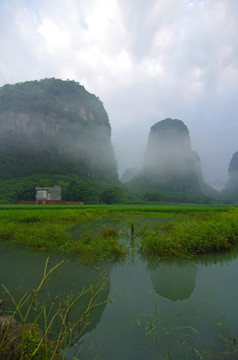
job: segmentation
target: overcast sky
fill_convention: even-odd
[[[101,99],[109,116],[112,129],[112,140],[120,173],[129,167],[142,165],[148,134],[152,125],[162,119],[169,117],[183,120],[189,129],[193,149],[199,154],[205,179],[210,182],[217,179],[223,181],[227,180],[227,170],[232,154],[238,150],[238,0],[0,0],[0,85],[50,77],[76,80]]]

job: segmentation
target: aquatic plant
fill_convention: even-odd
[[[44,360],[59,359],[64,359],[64,355],[69,346],[77,342],[85,331],[90,322],[90,315],[94,308],[106,303],[108,301],[103,299],[102,294],[105,289],[106,274],[101,274],[96,284],[91,284],[88,289],[83,289],[77,294],[69,294],[65,297],[54,301],[40,303],[39,296],[46,282],[64,261],[62,261],[49,269],[49,258],[47,258],[42,278],[39,283],[32,291],[27,293],[17,302],[12,294],[4,284],[1,285],[6,295],[10,298],[14,308],[11,316],[7,315],[0,316],[1,323],[0,330],[0,359],[31,359],[35,360],[40,359]],[[85,296],[87,296],[87,303],[83,308],[80,315],[77,319],[71,319],[70,314],[73,307],[79,306]],[[81,345],[77,351],[81,351]]]
[[[141,254],[151,257],[177,257],[186,256],[216,251],[229,250],[234,244],[238,243],[238,215],[237,211],[232,211],[234,212],[216,213],[209,214],[201,218],[200,214],[192,214],[190,217],[180,218],[176,221],[164,224],[163,223],[148,227],[142,228],[140,250]]]
[[[104,220],[94,229],[93,224],[101,219],[106,212],[77,211],[72,209],[61,209],[57,210],[53,209],[42,210],[41,209],[31,212],[28,210],[8,210],[1,212],[0,223],[0,241],[9,241],[19,244],[23,244],[30,248],[36,248],[42,250],[56,250],[65,253],[71,252],[77,254],[81,263],[90,263],[102,261],[116,260],[120,261],[126,257],[126,250],[124,245],[119,242],[119,235],[118,230],[114,227],[104,225]],[[75,224],[81,224],[82,230],[79,236],[72,236],[71,229]]]
[[[216,315],[216,320],[211,316],[206,318],[207,322],[206,325],[212,337],[212,343],[205,341],[208,334],[204,328],[204,319],[197,315],[196,311],[192,312],[189,321],[177,316],[175,313],[167,314],[163,314],[157,303],[150,313],[142,314],[134,321],[137,329],[138,334],[141,338],[141,343],[145,342],[149,346],[147,354],[151,354],[151,358],[158,358],[170,360],[180,359],[195,360],[200,360],[225,359],[230,360],[237,359],[238,351],[238,345],[236,329],[232,329],[226,325],[226,319],[227,315],[223,314]]]
[[[133,254],[137,248],[141,254],[150,257],[163,257],[190,256],[196,254],[214,251],[228,250],[237,243],[238,233],[238,212],[236,208],[224,206],[150,205],[127,205],[109,206],[104,205],[100,206],[80,206],[76,207],[54,206],[44,207],[24,206],[0,207],[0,241],[9,241],[41,250],[56,250],[65,253],[72,252],[77,254],[81,263],[91,263],[103,261],[124,261],[129,255],[133,244]],[[77,232],[74,231],[77,226]]]

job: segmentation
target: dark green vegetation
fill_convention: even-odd
[[[62,200],[71,201],[81,201],[86,204],[113,203],[122,203],[126,200],[134,199],[135,197],[129,193],[126,189],[117,183],[116,184],[108,183],[102,180],[83,177],[71,174],[65,175],[51,174],[53,175],[38,175],[16,178],[8,180],[0,180],[0,194],[1,198],[0,203],[16,202],[23,201],[35,201],[36,188],[41,186],[46,187],[55,186],[55,184],[60,185],[62,189]]]
[[[136,250],[141,254],[150,258],[192,256],[198,254],[217,251],[228,250],[234,245],[238,243],[238,212],[236,208],[223,207],[195,206],[141,206],[106,206],[52,207],[2,206],[0,212],[0,240],[21,244],[42,250],[55,249],[64,253],[72,252],[78,255],[79,261],[86,263],[91,262],[123,260],[131,255],[131,250]]]
[[[111,143],[111,130],[108,117],[101,101],[94,95],[87,92],[79,83],[72,81],[63,81],[55,78],[38,81],[30,81],[13,85],[6,85],[0,88],[0,202],[26,200],[34,200],[36,186],[64,185],[65,189],[64,195],[72,198],[72,182],[77,188],[73,197],[74,201],[80,200],[90,202],[99,202],[106,185],[119,185],[117,167]],[[99,188],[96,194],[94,188]],[[82,192],[77,190],[82,187]],[[86,192],[91,192],[90,197]]]

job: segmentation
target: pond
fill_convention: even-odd
[[[107,273],[107,283],[103,295],[104,299],[110,297],[110,302],[100,305],[92,316],[90,324],[80,340],[80,344],[75,343],[67,352],[67,358],[71,360],[81,347],[80,359],[130,360],[159,359],[238,359],[238,313],[237,309],[238,299],[238,251],[235,247],[232,252],[199,256],[190,259],[163,260],[150,263],[136,256],[121,264],[103,264],[98,267],[81,265],[77,263],[77,258],[71,255],[64,256],[68,261],[58,270],[47,286],[46,290],[52,298],[61,293],[67,294],[72,291],[77,291],[96,282],[99,275],[102,271]],[[54,252],[49,253],[34,251],[21,247],[0,243],[0,281],[6,285],[16,298],[20,298],[25,292],[30,290],[39,280],[43,271],[46,257],[50,255],[51,263],[57,263],[64,257]],[[4,311],[11,305],[6,301],[4,305]],[[77,311],[72,315],[77,317]]]

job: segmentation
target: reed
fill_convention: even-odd
[[[13,311],[11,316],[3,315],[0,317],[1,323],[5,325],[0,332],[0,358],[4,360],[7,359],[19,359],[46,360],[65,359],[64,355],[69,347],[77,342],[85,331],[90,322],[90,315],[95,307],[105,304],[108,300],[104,300],[102,295],[105,288],[106,275],[102,273],[96,284],[92,284],[88,289],[83,289],[77,294],[71,294],[57,301],[40,303],[39,297],[46,282],[65,261],[62,261],[53,267],[49,268],[49,258],[47,258],[42,277],[39,283],[31,292],[26,293],[18,302],[5,285],[1,284],[2,288],[13,304]],[[86,295],[88,300],[82,310],[81,314],[78,318],[71,321],[70,317],[70,313],[73,307],[79,306],[82,300]],[[77,351],[82,351],[80,346]],[[37,312],[35,308],[37,303]]]

